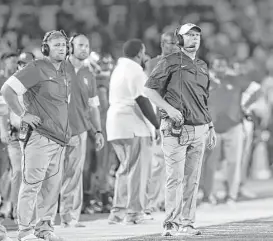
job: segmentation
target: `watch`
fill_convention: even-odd
[[[95,135],[100,134],[98,133],[102,134],[102,131],[99,130],[95,132]]]

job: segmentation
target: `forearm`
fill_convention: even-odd
[[[145,117],[150,121],[155,128],[155,129],[159,129],[160,126],[155,113],[153,109],[152,105],[148,98],[147,98],[143,96],[138,96],[140,97],[136,98],[136,101]]]
[[[145,95],[158,107],[166,111],[170,108],[170,104],[167,103],[160,95],[157,91],[153,89],[145,88]]]
[[[98,107],[90,107],[91,117],[91,121],[93,126],[95,130],[93,131],[100,131],[102,130],[101,125],[100,112]]]
[[[4,85],[2,89],[1,90],[3,97],[8,106],[16,115],[21,116],[24,114],[24,109],[20,103],[18,97],[18,96],[14,90],[10,87],[8,85]]]

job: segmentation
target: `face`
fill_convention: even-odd
[[[17,57],[10,57],[5,60],[5,65],[8,71],[12,72],[12,73],[16,71],[17,65]]]
[[[201,33],[193,29],[192,29],[187,32],[187,33],[183,35],[184,39],[184,49],[188,52],[197,52],[198,48],[199,50],[200,45]]]
[[[50,50],[49,57],[54,60],[58,62],[65,60],[66,54],[66,48],[67,50],[66,43],[66,39],[64,37],[60,37],[58,38],[54,38],[49,40],[48,43]]]
[[[81,35],[79,36],[78,36],[73,40],[74,52],[74,56],[80,60],[82,60],[86,59],[89,55],[90,50],[89,41],[85,36]]]
[[[162,52],[167,55],[172,53],[176,51],[177,49],[178,51],[178,46],[176,44],[174,40],[171,36],[165,36],[162,40]]]

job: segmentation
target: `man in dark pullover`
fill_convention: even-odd
[[[166,197],[165,202],[166,216],[163,224],[164,228],[163,236],[184,235],[198,235],[202,233],[194,227],[197,194],[204,150],[208,133],[209,148],[213,148],[216,143],[216,137],[207,104],[209,85],[208,69],[206,63],[195,56],[200,46],[201,34],[201,28],[193,24],[189,23],[183,25],[177,29],[176,34],[180,51],[164,57],[159,62],[146,83],[146,89],[145,93],[151,101],[157,105],[161,110],[161,121],[162,147],[166,164]]]

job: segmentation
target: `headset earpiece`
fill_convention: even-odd
[[[183,47],[184,45],[184,40],[183,36],[179,34],[180,27],[178,27],[175,31],[175,36],[177,40],[177,44],[178,46]]]

